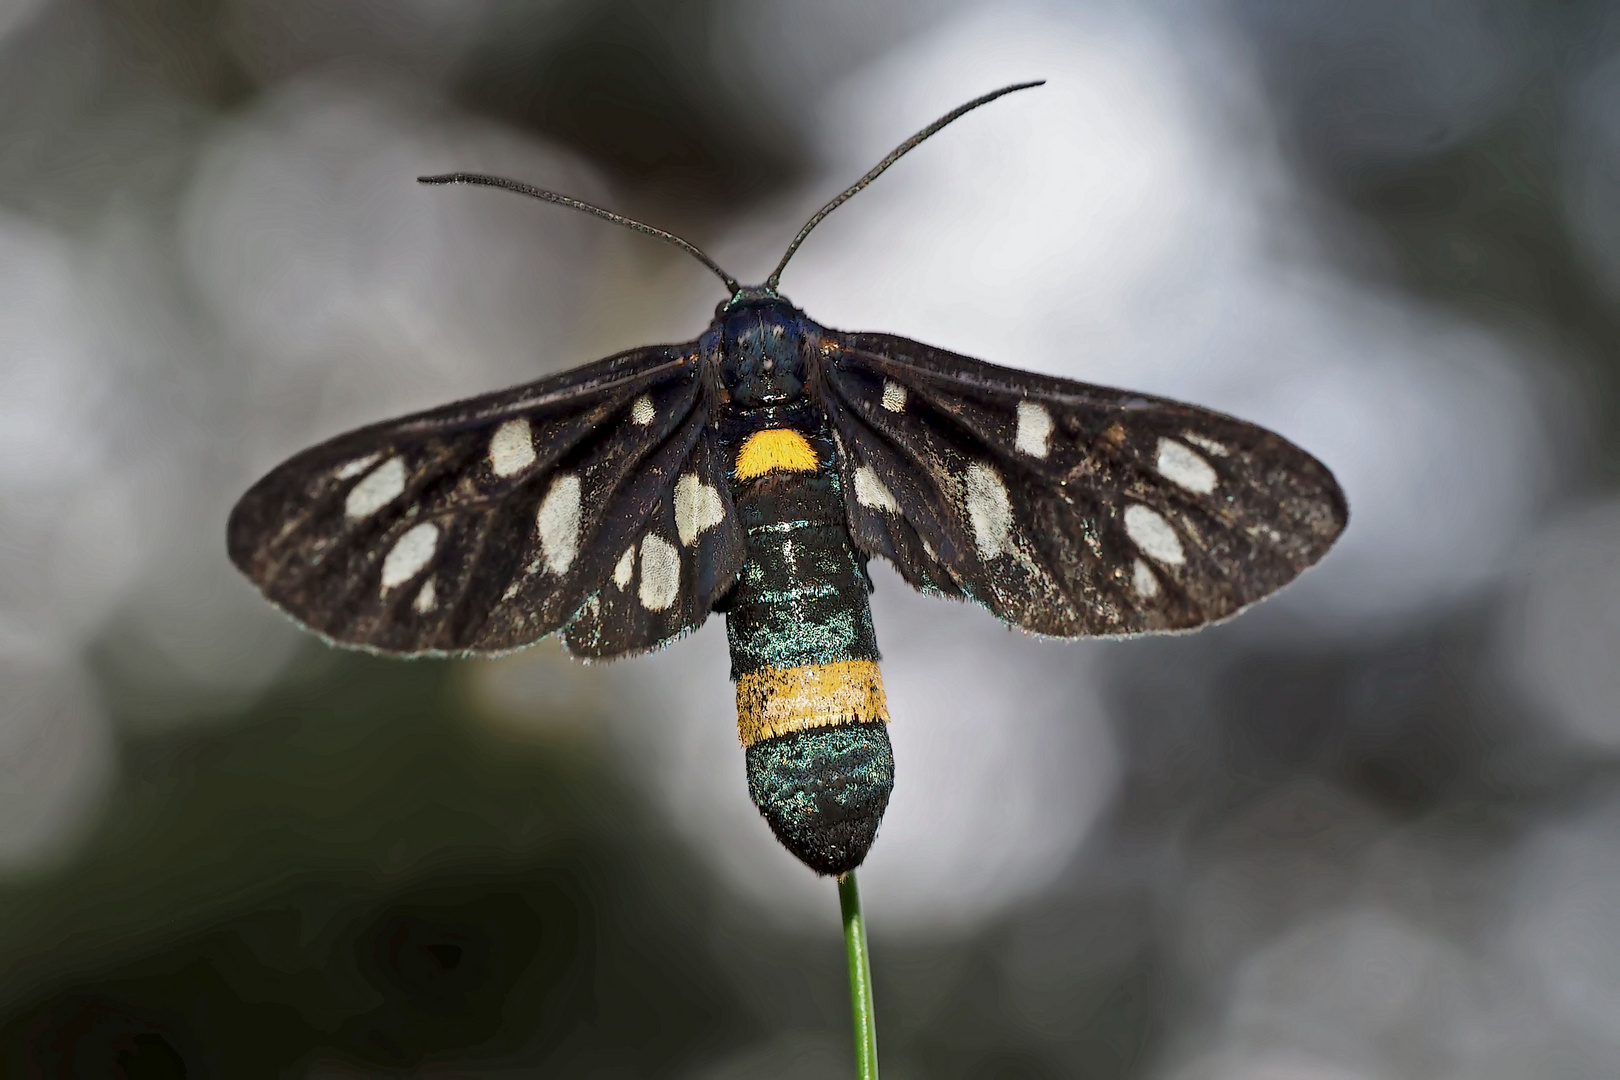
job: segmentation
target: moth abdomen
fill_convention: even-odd
[[[745,534],[745,567],[725,606],[741,741],[745,750],[750,795],[780,842],[819,874],[841,874],[859,865],[872,845],[893,785],[893,757],[885,727],[888,717],[868,599],[870,583],[848,529],[835,444],[823,429],[765,428],[750,435],[737,446],[732,491]]]
[[[745,750],[749,793],[779,841],[815,872],[837,876],[852,870],[863,861],[873,843],[894,783],[894,759],[884,720],[802,730],[757,742]]]
[[[888,709],[877,661],[870,659],[853,659],[783,668],[762,667],[737,677],[738,732],[745,749],[749,793],[779,841],[818,873],[839,875],[860,865],[873,842],[893,786],[893,754],[886,730]]]

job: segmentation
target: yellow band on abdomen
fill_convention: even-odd
[[[740,449],[736,464],[736,475],[739,480],[748,480],[774,472],[816,472],[819,466],[815,450],[801,433],[790,428],[760,430],[749,436]]]
[[[744,674],[737,679],[736,690],[739,736],[745,748],[759,741],[807,729],[877,721],[888,722],[889,716],[878,664],[869,660],[855,660],[780,669],[769,668]]]

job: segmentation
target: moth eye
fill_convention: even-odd
[[[396,456],[389,459],[366,476],[350,490],[345,502],[345,513],[348,518],[357,520],[367,517],[388,505],[404,491],[406,480],[406,470],[403,458]],[[358,463],[350,463],[345,469]]]
[[[381,589],[385,592],[411,579],[426,566],[433,556],[439,537],[439,530],[436,524],[425,522],[416,525],[403,534],[384,558],[381,570]]]
[[[1161,589],[1156,575],[1149,565],[1141,557],[1134,560],[1132,586],[1135,593],[1144,598],[1150,598],[1156,596]]]
[[[1162,563],[1170,565],[1180,565],[1185,562],[1185,554],[1181,544],[1172,527],[1160,514],[1144,505],[1133,503],[1126,507],[1123,516],[1126,533],[1144,554]]]
[[[885,379],[882,392],[881,404],[884,409],[894,413],[900,413],[904,410],[907,399],[906,389],[892,380]]]
[[[724,507],[720,494],[716,488],[702,483],[696,474],[687,473],[677,481],[675,492],[675,513],[678,535],[683,546],[690,546],[701,533],[724,522]]]
[[[537,512],[537,527],[543,559],[548,568],[558,575],[565,573],[574,560],[578,551],[581,520],[581,487],[579,477],[573,474],[561,474],[554,479]]]
[[[982,558],[988,560],[1011,550],[1010,534],[1012,525],[1012,515],[1010,499],[1006,488],[998,473],[991,466],[976,462],[964,473],[967,507],[976,545]]]
[[[680,555],[674,546],[655,534],[648,534],[642,544],[639,598],[643,606],[650,611],[664,611],[671,607],[678,595],[680,579]]]
[[[646,426],[651,424],[655,418],[655,410],[650,395],[644,393],[635,399],[632,406],[630,416],[632,422],[639,426]]]
[[[1156,467],[1158,472],[1168,480],[1196,494],[1208,494],[1214,491],[1218,482],[1218,476],[1207,461],[1190,448],[1172,439],[1159,438],[1157,448]]]
[[[1041,404],[1029,401],[1020,401],[1017,405],[1017,425],[1014,445],[1018,451],[1035,458],[1045,458],[1049,451],[1049,439],[1054,426],[1050,412]]]
[[[488,454],[493,472],[500,477],[510,476],[525,469],[536,460],[530,425],[526,419],[516,418],[502,423],[491,438]]]
[[[869,465],[862,465],[856,471],[854,478],[854,487],[857,501],[860,505],[899,514],[899,506],[891,491],[886,487]]]

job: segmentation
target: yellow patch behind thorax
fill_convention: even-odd
[[[812,728],[839,726],[846,723],[888,722],[889,716],[878,664],[869,660],[855,660],[780,669],[769,668],[740,675],[736,684],[739,736],[744,748],[762,740]]]
[[[749,480],[774,472],[816,472],[819,463],[815,451],[803,435],[793,429],[769,429],[756,432],[748,437],[739,451],[736,466],[736,475],[739,480]]]

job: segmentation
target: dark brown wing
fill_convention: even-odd
[[[639,348],[548,379],[347,433],[295,456],[266,475],[243,496],[229,517],[228,546],[232,560],[273,602],[308,627],[339,643],[399,654],[485,653],[515,649],[567,626],[570,649],[599,658],[650,649],[696,627],[742,567],[742,537],[708,439],[708,406],[695,344]]]
[[[863,549],[890,559],[914,587],[972,597],[1003,619],[1032,632],[1055,636],[1116,635],[1185,629],[1227,617],[1277,590],[1323,556],[1346,526],[1348,509],[1335,479],[1320,462],[1276,434],[1221,414],[1176,402],[1003,368],[890,335],[826,332],[817,377],[818,394],[842,442],[851,529]]]

